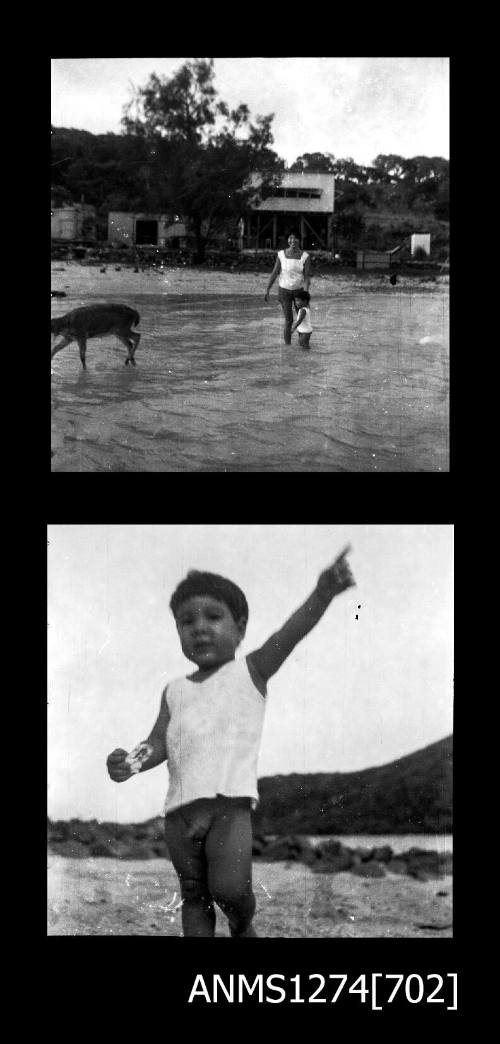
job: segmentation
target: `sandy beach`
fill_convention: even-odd
[[[300,863],[256,863],[254,867],[254,889],[257,901],[255,926],[260,938],[443,938],[452,936],[452,876],[422,881],[403,875],[388,873],[384,878],[363,878],[348,872],[319,875]],[[178,880],[170,862],[163,859],[122,861],[108,858],[71,859],[48,854],[48,935],[138,935],[180,937],[181,929]],[[226,918],[218,911],[216,937],[228,936]]]
[[[427,279],[400,277],[396,286],[389,285],[388,273],[315,273],[311,284],[313,331],[310,352],[282,344],[282,318],[275,286],[269,303],[263,301],[268,273],[168,267],[138,271],[112,264],[105,268],[66,261],[52,263],[52,290],[67,295],[51,299],[53,317],[85,304],[108,302],[127,304],[139,310],[141,340],[136,356],[137,368],[124,367],[125,348],[113,338],[90,340],[87,353],[87,372],[81,369],[76,343],[66,348],[52,360],[52,471],[223,471],[448,471],[448,276]]]

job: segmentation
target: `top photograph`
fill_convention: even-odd
[[[52,58],[51,68],[51,472],[449,472],[449,57],[330,58],[256,57],[229,58]]]

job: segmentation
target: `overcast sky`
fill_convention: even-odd
[[[273,130],[275,151],[290,164],[304,152],[329,152],[340,158],[352,157],[358,164],[371,164],[378,154],[396,154],[406,157],[421,155],[449,158],[449,59],[445,57],[370,58],[292,57],[215,58],[215,86],[219,96],[232,108],[247,103],[253,117],[274,112]],[[58,58],[52,60],[52,122],[54,126],[84,129],[95,133],[120,132],[124,105],[130,100],[132,83],[136,87],[144,86],[153,71],[160,77],[171,77],[188,58]]]
[[[452,576],[453,532],[450,526],[321,525],[161,526],[52,525],[48,534],[49,776],[48,813],[53,819],[72,817],[138,821],[160,814],[168,783],[165,764],[117,786],[108,778],[104,761],[114,747],[130,748],[148,735],[159,710],[161,693],[168,680],[193,670],[181,652],[168,604],[171,592],[190,567],[227,575],[243,588],[251,608],[247,635],[239,654],[245,655],[268,638],[312,591],[318,576],[348,541],[354,546],[350,561],[358,585],[335,599],[315,629],[300,643],[270,683],[258,774],[351,771],[390,762],[452,733]]]

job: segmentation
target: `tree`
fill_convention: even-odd
[[[379,154],[374,161],[370,171],[375,180],[395,184],[403,176],[405,169],[405,161],[403,157],[391,154],[387,155],[383,154]]]
[[[316,152],[314,153],[306,153],[298,157],[289,169],[292,172],[304,172],[309,171],[329,173],[334,171],[335,157],[329,153],[324,154]]]
[[[336,221],[336,226],[338,234],[346,240],[354,242],[358,240],[365,227],[365,223],[361,212],[356,208],[350,208],[338,213]]]
[[[135,90],[131,101],[126,107],[122,122],[127,136],[147,143],[151,152],[151,165],[163,209],[179,213],[190,222],[196,242],[196,259],[202,262],[209,234],[221,223],[238,219],[252,201],[259,199],[269,184],[278,182],[285,163],[270,149],[273,142],[271,130],[273,115],[259,116],[251,123],[248,107],[244,103],[231,111],[223,101],[218,101],[215,88],[213,59],[195,59],[187,62],[169,79],[152,75],[145,86]],[[261,175],[259,184],[252,176]]]
[[[367,182],[368,178],[368,174],[366,168],[355,163],[353,159],[349,157],[348,158],[336,160],[333,167],[333,171],[337,179],[355,184],[363,184]]]
[[[447,178],[439,184],[434,207],[434,214],[437,219],[445,221],[449,221],[450,216],[449,211],[449,180]]]
[[[112,134],[94,135],[85,131],[61,128],[52,128],[52,183],[55,200],[63,199],[69,202],[80,201],[83,195],[86,203],[94,205],[104,215],[111,209],[155,209],[159,201],[147,142],[143,139]]]
[[[350,181],[357,184],[365,183],[368,179],[367,168],[356,164],[352,158],[338,159],[332,154],[317,152],[313,153],[306,153],[298,157],[288,170],[292,172],[314,172],[333,173],[337,179],[344,181]]]

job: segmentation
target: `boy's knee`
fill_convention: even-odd
[[[230,924],[231,934],[237,935],[241,935],[246,932],[254,916],[256,907],[256,902],[255,897],[252,891],[247,891],[231,894],[227,893],[216,900],[217,904],[227,917]]]
[[[211,898],[206,887],[203,882],[192,878],[183,878],[181,881],[181,896],[184,902],[203,901],[207,903],[211,903]]]
[[[212,894],[215,902],[223,909],[241,912],[246,916],[253,915],[256,903],[254,894],[250,885],[245,888],[226,887],[222,888],[212,889]]]

